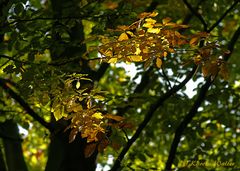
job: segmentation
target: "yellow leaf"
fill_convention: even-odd
[[[123,33],[119,36],[118,41],[122,41],[130,39],[129,38],[128,36],[125,32]]]
[[[145,23],[144,22],[143,27],[150,28],[154,27],[153,26],[153,24],[151,23]]]
[[[163,19],[162,18],[162,23],[165,24],[169,23],[171,20],[171,18],[167,17]]]
[[[129,36],[133,37],[136,36],[132,33],[134,32],[128,31],[126,32]]]
[[[100,53],[105,56],[111,56],[109,57],[113,56],[112,48],[108,48],[108,49],[104,51],[104,49],[100,47],[99,50]]]
[[[100,95],[94,95],[94,98],[101,101],[105,100],[105,97],[104,97]]]
[[[148,47],[146,47],[143,49],[143,53],[149,53],[149,51]]]
[[[159,58],[157,58],[156,61],[156,66],[159,68],[161,68],[162,62],[163,61]]]
[[[91,116],[97,119],[102,119],[103,117],[102,113],[98,112],[95,113]]]
[[[77,81],[76,85],[76,89],[79,89],[80,87],[80,81]]]
[[[147,32],[152,33],[158,34],[160,32],[160,28],[148,28]]]
[[[157,21],[151,18],[147,18],[146,20],[145,18],[145,22],[153,24],[155,24]]]
[[[148,16],[150,17],[154,17],[158,15],[158,12],[153,12]]]
[[[138,55],[133,55],[129,56],[129,59],[134,62],[138,62],[142,61],[142,56]]]
[[[106,114],[105,116],[104,114],[105,118],[110,119],[117,121],[123,121],[124,119],[124,117],[110,114]]]
[[[203,58],[199,55],[195,56],[193,59],[195,64],[197,64],[197,65],[201,63],[202,59]]]
[[[88,99],[87,102],[87,108],[90,109],[92,105],[92,103],[91,99]]]
[[[141,52],[140,48],[138,47],[136,47],[136,50],[134,54],[139,55]]]
[[[165,57],[167,56],[167,52],[165,50],[163,53],[164,58]]]
[[[144,12],[140,14],[139,13],[138,18],[143,19],[147,17],[154,17],[158,15],[158,13],[156,12],[148,13],[150,12]]]
[[[54,111],[53,113],[56,120],[57,121],[62,118],[62,111],[61,107],[59,107],[55,110]]]
[[[189,44],[192,46],[196,45],[199,39],[199,37],[194,37],[190,40]]]
[[[108,63],[116,63],[117,62],[117,58],[112,58],[108,60]]]

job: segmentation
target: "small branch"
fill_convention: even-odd
[[[165,72],[162,66],[161,70],[162,68],[162,72],[163,76],[166,80],[168,84],[168,87],[172,88],[171,84],[168,77]]]
[[[239,0],[235,0],[235,1],[226,11],[212,26],[207,30],[208,33],[212,31],[218,24],[219,26],[219,24],[226,16],[240,1]]]
[[[166,100],[174,94],[184,86],[185,86],[187,82],[191,79],[196,70],[197,66],[194,66],[192,70],[182,82],[176,86],[175,86],[158,99],[155,103],[151,105],[149,110],[146,115],[144,119],[140,124],[138,127],[138,128],[132,137],[127,143],[123,149],[122,150],[115,162],[111,170],[112,171],[116,171],[120,168],[121,162],[130,148],[133,144],[138,138],[143,130],[151,119],[154,113],[164,102]]]
[[[53,129],[52,125],[48,123],[41,117],[36,113],[35,112],[17,93],[13,91],[9,85],[11,85],[8,80],[6,80],[2,78],[0,78],[0,85],[8,94],[9,92],[9,95],[19,103],[25,110],[34,120],[38,122],[50,131],[53,131]]]
[[[193,14],[200,20],[203,25],[204,29],[204,31],[207,31],[207,24],[202,16],[203,15],[201,15],[191,6],[192,5],[188,3],[187,0],[183,0],[184,3]]]
[[[14,58],[15,57],[11,57],[6,55],[0,55],[1,58],[4,58],[12,61],[17,62],[24,64],[30,64],[28,65],[34,64],[36,64],[31,62],[26,61],[22,61]]]

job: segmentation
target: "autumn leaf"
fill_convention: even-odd
[[[161,68],[162,62],[163,61],[159,58],[157,58],[156,61],[156,66],[159,68]]]
[[[122,41],[130,39],[129,38],[128,36],[125,32],[123,33],[119,36],[118,41]]]
[[[190,40],[189,44],[192,46],[193,46],[197,45],[199,38],[200,37],[194,37]]]
[[[165,57],[167,57],[167,53],[168,54],[165,50],[163,53],[164,58]]]
[[[157,34],[162,30],[159,28],[148,28],[147,32],[149,33],[153,33]]]
[[[91,156],[93,156],[91,155],[95,152],[97,144],[98,143],[89,143],[89,145],[88,143],[84,149],[84,154],[85,158],[89,158]]]
[[[118,58],[110,58],[108,61],[108,63],[113,63],[113,64],[117,62]]]
[[[153,13],[148,12],[144,12],[140,14],[139,13],[138,18],[143,19],[147,17],[154,17],[158,15],[158,13],[156,12],[151,12]]]
[[[106,117],[104,118],[111,119],[117,121],[123,121],[125,118],[121,116],[109,114],[107,114],[103,116]]]
[[[55,109],[54,110],[53,114],[55,119],[56,119],[56,121],[60,120],[63,116],[62,114],[62,110],[65,110],[61,108],[63,107],[64,109],[64,106],[59,106]]]
[[[91,116],[97,119],[102,119],[103,117],[102,113],[98,112],[95,113]]]
[[[142,61],[142,56],[138,55],[133,55],[129,56],[129,59],[134,62],[138,62]]]
[[[69,135],[69,143],[73,142],[75,139],[78,132],[78,129],[74,128],[76,129],[72,129]]]
[[[80,81],[78,80],[76,84],[76,89],[79,89],[80,87]]]
[[[170,22],[171,20],[171,18],[167,17],[163,19],[162,18],[162,22],[164,25]]]
[[[228,80],[229,78],[229,72],[227,67],[227,63],[225,62],[221,64],[219,74],[224,80]]]

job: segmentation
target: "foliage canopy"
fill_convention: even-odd
[[[1,149],[0,154],[0,170],[63,170],[93,170],[97,169],[126,170],[168,170],[175,169],[218,170],[240,168],[240,111],[240,77],[239,73],[240,31],[239,0],[228,1],[224,0],[205,1],[181,0],[174,1],[138,0],[127,2],[123,0],[51,0],[39,1],[35,0],[9,1],[1,0],[0,5],[0,122]],[[25,135],[20,135],[19,129],[26,131]],[[130,74],[126,71],[130,66]]]

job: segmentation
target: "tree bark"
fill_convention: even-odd
[[[66,132],[60,131],[56,134],[53,133],[52,136],[51,143],[49,147],[49,152],[47,165],[45,171],[94,171],[96,168],[96,160],[97,152],[94,153],[91,157],[87,158],[85,158],[84,153],[84,149],[86,145],[86,140],[81,138],[79,134],[75,140],[71,143],[68,142],[69,131]]]
[[[5,154],[8,171],[26,171],[28,170],[26,164],[24,160],[20,137],[18,127],[16,123],[12,120],[8,120],[1,124],[1,132],[5,134],[6,135],[3,139],[3,143]]]
[[[88,158],[85,158],[84,153],[84,149],[87,143],[85,139],[82,139],[79,134],[72,143],[68,143],[69,131],[63,132],[66,127],[66,121],[62,121],[62,120],[55,122],[53,118],[52,123],[54,123],[54,130],[51,135],[51,142],[49,146],[49,150],[48,159],[45,171],[94,171],[96,168],[96,163],[97,151],[95,151],[93,155]],[[81,18],[75,20],[75,24],[69,30],[70,42],[64,42],[61,37],[61,32],[55,31],[52,34],[53,40],[57,44],[64,46],[61,53],[58,52],[58,48],[52,47],[51,52],[52,58],[52,62],[64,61],[72,58],[77,59],[65,65],[60,65],[59,69],[65,72],[70,73],[76,72],[77,73],[91,73],[88,75],[92,75],[90,69],[88,65],[84,59],[82,59],[82,55],[86,52],[86,46],[82,43],[84,39],[84,33]],[[69,17],[77,15],[81,9],[78,6],[76,1],[51,0],[51,6],[53,13],[53,17],[58,18],[69,16]],[[58,20],[53,25],[53,30],[55,30],[55,27],[60,25],[65,24],[64,21]],[[73,9],[66,11],[65,6],[68,6]],[[80,45],[82,46],[76,46],[76,44]]]

